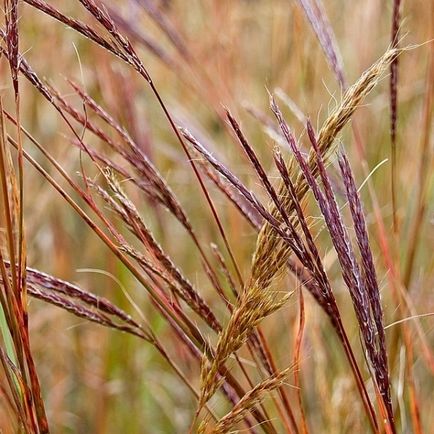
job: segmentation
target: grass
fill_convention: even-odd
[[[319,432],[428,433],[433,422],[430,396],[433,384],[432,323],[432,188],[433,37],[432,6],[421,1],[408,4],[370,0],[363,5],[312,0],[193,2],[187,9],[182,1],[134,0],[130,2],[5,0],[0,63],[2,70],[0,165],[2,186],[0,266],[1,337],[0,428],[4,433],[91,432],[311,433]]]

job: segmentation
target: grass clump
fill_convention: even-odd
[[[354,33],[365,13],[357,6],[323,4],[320,0],[261,2],[204,2],[188,8],[177,0],[96,1],[5,0],[0,50],[3,74],[0,116],[1,215],[0,219],[1,391],[0,431],[5,432],[148,432],[168,432],[299,434],[313,432],[425,432],[432,424],[429,395],[434,364],[426,321],[430,320],[431,299],[425,288],[432,279],[433,264],[422,239],[429,239],[430,178],[433,57],[409,69],[407,59],[431,45],[408,50],[399,38],[403,6],[395,0],[389,18],[373,1],[369,3],[378,38],[357,38]],[[430,39],[434,24],[425,15],[416,30],[418,41]],[[418,180],[414,197],[407,190],[410,177]],[[408,15],[420,17],[419,8],[408,5]],[[386,107],[390,107],[389,124],[380,122]],[[85,266],[88,274],[77,277],[74,270]],[[420,149],[408,146],[409,138],[421,144]],[[388,92],[382,82],[390,70]],[[415,128],[415,118],[423,118],[421,129]],[[402,76],[417,83],[415,91]],[[34,32],[41,27],[50,37]],[[318,128],[309,120],[318,116]],[[286,106],[279,107],[275,93]],[[82,399],[92,389],[92,398]]]

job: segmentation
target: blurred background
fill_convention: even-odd
[[[230,0],[125,0],[105,2],[118,27],[131,41],[176,121],[188,127],[250,187],[266,200],[248,163],[226,125],[223,114],[226,106],[235,115],[271,177],[277,175],[271,159],[275,142],[266,123],[272,119],[268,91],[274,93],[289,123],[302,143],[306,142],[303,122],[296,115],[308,116],[317,129],[343,94],[301,6],[294,0]],[[131,336],[92,324],[38,301],[30,300],[31,341],[52,433],[186,433],[197,402],[151,346]],[[223,248],[218,232],[188,163],[146,82],[124,63],[70,29],[23,2],[20,6],[20,50],[34,70],[81,113],[84,105],[65,79],[76,82],[125,128],[163,174],[189,215],[195,230],[208,252],[211,241]],[[416,315],[434,312],[433,200],[432,111],[427,110],[432,55],[434,9],[432,0],[418,0],[402,4],[401,44],[425,44],[402,55],[399,62],[397,149],[397,200],[399,235],[393,258]],[[125,294],[126,290],[188,376],[197,386],[199,368],[178,344],[150,303],[146,292],[65,202],[31,166],[26,166],[25,213],[29,266],[73,282],[116,303],[133,316],[138,316]],[[328,320],[309,295],[305,295],[306,320],[301,373],[305,409],[312,432],[364,432],[358,418],[362,411],[349,370]],[[365,186],[361,191],[367,216],[387,325],[400,319],[388,280],[389,266],[381,252],[382,235],[395,242],[392,232],[389,78],[385,76],[354,116],[364,149],[359,153],[350,127],[346,126],[341,138],[360,186],[366,177],[361,165],[362,155],[370,171],[380,164],[371,177],[387,233],[380,234],[372,214],[372,199]],[[341,55],[348,84],[352,83],[390,46],[392,2],[377,0],[351,1],[323,0]],[[99,176],[90,159],[72,144],[71,132],[52,106],[22,77],[21,82],[22,124],[54,155],[69,174],[80,183],[82,167],[88,176]],[[132,188],[128,193],[163,247],[221,316],[227,319],[200,266],[200,257],[180,224]],[[434,426],[433,367],[422,355],[421,332],[429,349],[434,343],[432,316],[418,319],[419,332],[410,324],[409,331],[415,344],[412,371],[425,434]],[[212,184],[208,185],[243,275],[248,275],[257,235]],[[264,322],[264,329],[280,367],[290,365],[299,309],[296,297],[284,309]],[[404,374],[406,348],[393,337],[394,326],[387,329],[388,344],[395,357],[392,368],[393,398],[402,432],[412,432]],[[322,251],[339,302],[347,329],[359,360],[363,361],[357,326],[349,297],[341,281],[329,240],[324,236]],[[51,0],[51,4],[64,13],[101,29],[78,1]],[[2,91],[6,106],[13,110],[13,94],[6,60],[0,61]],[[74,124],[89,145],[110,153],[91,133]],[[26,140],[25,147],[50,173],[54,171]],[[424,186],[423,215],[418,221],[418,191]],[[285,278],[283,285],[296,285],[292,279]]]

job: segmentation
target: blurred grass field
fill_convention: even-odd
[[[275,141],[258,118],[272,119],[268,91],[274,94],[299,142],[306,143],[305,128],[281,95],[287,95],[318,129],[342,97],[342,90],[298,1],[230,0],[157,1],[119,0],[105,3],[119,28],[131,41],[175,120],[188,128],[267,204],[268,199],[223,118],[226,107],[235,115],[272,180],[278,177],[272,158]],[[434,247],[434,171],[432,122],[434,2],[418,0],[402,3],[400,31],[402,46],[422,44],[399,56],[396,188],[398,231],[394,233],[391,194],[391,164],[389,75],[385,75],[353,117],[363,148],[358,151],[352,126],[346,126],[340,137],[353,168],[358,186],[375,167],[370,177],[386,232],[378,228],[367,184],[361,190],[380,288],[386,329],[393,398],[398,433],[432,433],[434,404],[433,316],[425,316],[404,322],[413,347],[408,349],[402,339],[401,325],[390,325],[405,318],[433,313]],[[37,300],[29,299],[29,324],[32,352],[38,372],[51,433],[187,433],[198,403],[152,346],[117,330],[101,327]],[[19,5],[20,50],[34,70],[72,105],[103,129],[106,125],[85,107],[66,79],[74,81],[118,121],[158,168],[184,207],[200,240],[211,257],[209,243],[216,243],[230,264],[224,245],[189,164],[146,82],[129,65],[23,1]],[[24,175],[24,211],[28,265],[102,295],[140,321],[142,314],[190,381],[199,388],[199,365],[182,345],[156,310],[143,288],[45,179],[26,163]],[[311,433],[369,432],[355,385],[329,321],[310,295],[304,294],[306,321],[300,363],[301,393],[308,425]],[[323,0],[341,55],[349,85],[390,46],[392,3],[375,0],[359,2]],[[20,78],[21,122],[77,182],[82,183],[82,172],[92,179],[103,181],[89,157],[72,144],[71,131],[55,110],[24,78]],[[134,188],[126,187],[129,196],[164,249],[197,288],[225,325],[229,315],[209,283],[196,248],[177,220]],[[210,182],[206,182],[243,277],[249,276],[257,234]],[[299,319],[298,291],[280,311],[265,319],[261,326],[278,367],[291,366]],[[364,356],[351,301],[339,275],[336,255],[326,234],[320,233],[317,240],[356,357],[363,366]],[[102,29],[78,2],[58,0],[49,2],[65,14]],[[13,113],[14,99],[7,59],[0,60],[3,105]],[[23,146],[85,208],[84,202],[66,184],[27,139]],[[94,149],[102,150],[116,162],[122,160],[78,123],[73,123],[80,137]],[[154,4],[175,33],[178,47],[147,12],[144,5]],[[210,403],[219,415],[228,412],[229,406],[218,394]],[[0,430],[13,433],[9,411],[0,411]],[[286,276],[275,285],[296,290],[298,285],[292,276]],[[263,402],[273,418],[279,418],[269,397]],[[404,316],[399,308],[397,293],[407,296]],[[249,370],[253,363],[246,349],[239,351]],[[415,429],[414,404],[420,413],[420,432]],[[287,386],[291,402],[296,403],[296,389]],[[386,239],[393,263],[383,254]],[[157,55],[147,47],[146,40],[159,48]],[[308,213],[315,218],[319,211],[311,205]],[[373,395],[372,384],[367,379],[367,390]],[[8,132],[15,137],[16,131],[8,124]],[[114,225],[121,231],[121,223],[113,218]],[[214,345],[216,337],[204,334]]]

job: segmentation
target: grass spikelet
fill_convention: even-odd
[[[361,76],[345,93],[340,104],[333,110],[324,123],[318,135],[317,141],[320,152],[326,163],[335,150],[334,143],[342,129],[350,119],[356,109],[376,84],[384,73],[392,60],[401,52],[396,49],[390,49],[376,62],[367,70]],[[253,280],[259,280],[264,287],[268,286],[273,279],[273,274],[278,274],[286,265],[290,252],[282,239],[273,235],[274,228],[267,222],[263,226],[259,235],[253,261],[252,269],[254,273]],[[284,136],[288,142],[293,141],[290,131],[274,99],[272,99],[271,106],[276,116]],[[278,194],[288,215],[294,212],[292,201],[285,194],[285,184],[281,180],[278,187]],[[302,201],[309,187],[300,173],[295,180],[295,189],[298,201]],[[308,164],[314,175],[319,176],[315,161],[313,151],[311,151],[308,160]],[[277,219],[281,221],[280,213],[273,203],[269,212]],[[292,173],[294,169],[289,167],[287,172]]]
[[[256,285],[249,285],[248,290],[242,293],[237,306],[234,310],[228,323],[220,335],[212,360],[204,359],[201,368],[201,398],[199,402],[199,409],[208,401],[218,388],[217,376],[219,369],[233,353],[237,351],[246,341],[257,325],[265,318],[282,307],[292,295],[292,292],[278,298],[274,292],[270,291],[264,293],[260,287]]]
[[[370,247],[362,205],[357,190],[348,159],[343,153],[339,159],[339,165],[344,183],[354,225],[357,242],[360,253],[361,259],[362,274],[365,288],[369,301],[377,338],[376,347],[371,356],[374,367],[376,379],[381,394],[384,401],[388,416],[392,424],[394,419],[392,404],[390,393],[390,385],[388,367],[386,341],[383,319],[383,313],[380,298],[380,294],[373,257]]]
[[[216,389],[216,377],[220,366],[224,364],[231,354],[240,348],[254,328],[260,321],[280,307],[287,300],[288,295],[276,302],[274,295],[270,291],[270,286],[278,276],[282,274],[292,251],[288,244],[288,235],[276,237],[276,226],[266,222],[259,233],[253,258],[250,279],[244,289],[228,323],[219,337],[214,356],[212,360],[203,362],[201,371],[202,393],[199,407],[209,400]],[[320,131],[317,143],[319,151],[325,161],[331,156],[334,150],[333,144],[337,136],[365,97],[373,88],[390,63],[398,54],[399,50],[391,49],[386,52],[376,63],[363,73],[359,80],[345,92],[341,103],[328,117]],[[288,224],[288,216],[292,217],[295,210],[293,202],[285,193],[285,183],[281,181],[278,188],[278,197],[274,197],[270,212],[275,221]],[[272,108],[277,118],[283,134],[288,143],[294,143],[295,140],[274,100],[272,98]],[[302,201],[310,187],[301,173],[296,179],[295,186],[295,194],[298,202]],[[311,151],[307,163],[313,174],[318,175],[318,168],[316,164],[314,151]],[[219,170],[229,178],[234,177],[216,161],[209,158],[215,168]],[[207,155],[196,142],[196,149]],[[190,137],[190,142],[195,142],[188,133],[184,130],[184,135]],[[233,122],[233,126],[237,132],[237,127]],[[254,159],[254,155],[250,154],[250,158]],[[238,182],[235,178],[234,185]],[[273,187],[267,185],[268,189]]]
[[[265,395],[275,390],[283,385],[288,375],[292,370],[294,368],[290,367],[271,376],[257,385],[243,396],[237,404],[224,417],[219,420],[217,424],[211,432],[213,434],[224,434],[229,432],[236,424],[240,422],[249,411],[253,407],[263,400],[264,396]]]
[[[317,37],[326,56],[327,60],[342,88],[345,88],[345,78],[342,60],[334,35],[333,31],[326,14],[321,0],[298,0],[302,7]]]
[[[55,19],[69,27],[90,40],[94,42],[123,60],[128,62],[126,55],[118,50],[116,46],[102,37],[90,26],[80,21],[63,14],[53,6],[42,0],[24,0],[25,3]]]
[[[361,206],[348,163],[343,156],[340,161],[341,172],[349,201],[359,247],[362,258],[362,268],[358,263],[346,228],[343,221],[336,199],[312,126],[308,123],[307,128],[309,137],[316,155],[317,166],[324,191],[322,191],[309,166],[293,140],[290,144],[296,159],[308,184],[312,191],[324,217],[327,227],[341,267],[342,275],[351,296],[366,351],[375,375],[375,379],[387,411],[390,428],[395,433],[394,419],[390,396],[389,378],[384,337],[384,328],[382,322],[382,311],[379,299],[379,292],[371,253],[369,247]]]
[[[106,172],[106,178],[115,196],[116,200],[121,207],[123,212],[121,216],[128,219],[127,222],[132,230],[140,240],[141,239],[148,252],[160,265],[165,270],[166,280],[172,282],[171,287],[176,290],[177,294],[200,316],[205,319],[212,329],[219,331],[221,327],[217,319],[209,307],[197,292],[193,286],[183,275],[173,262],[163,250],[156,240],[133,204],[126,195],[119,183],[111,172]]]

